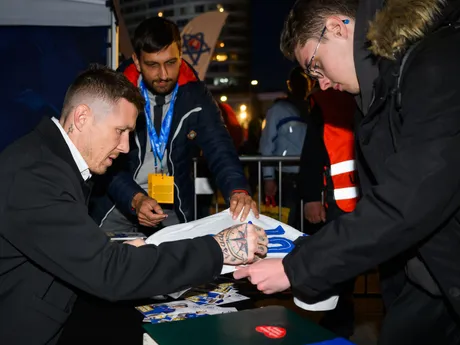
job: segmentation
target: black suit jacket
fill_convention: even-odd
[[[204,283],[220,273],[223,262],[222,253],[217,243],[211,236],[162,244],[158,246],[148,245],[138,248],[126,244],[112,243],[88,215],[82,177],[58,128],[50,119],[44,118],[36,129],[7,148],[0,156],[0,344],[55,344],[64,324],[71,312],[76,295],[75,291],[81,290],[111,301],[144,298],[177,291],[191,285]]]

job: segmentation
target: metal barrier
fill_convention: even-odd
[[[239,158],[242,163],[252,163],[257,162],[258,166],[258,195],[257,202],[259,213],[262,202],[262,163],[273,163],[269,165],[278,165],[278,172],[282,172],[283,163],[300,163],[300,156],[240,156]],[[279,211],[278,220],[282,220],[282,173],[280,173],[278,175],[278,190],[279,198],[278,205]],[[300,228],[299,230],[303,232],[304,216],[303,200],[300,200]],[[193,158],[194,164],[193,170],[194,172],[195,189],[196,189],[197,173],[198,166],[197,165],[200,158]],[[197,220],[197,195],[200,195],[195,192],[194,199],[194,219]],[[216,200],[216,214],[218,211],[218,206],[217,193],[214,193]]]

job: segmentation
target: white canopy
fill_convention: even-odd
[[[111,26],[111,13],[110,8],[106,7],[106,0],[0,0],[0,25],[23,26],[71,26],[75,27],[98,26]]]

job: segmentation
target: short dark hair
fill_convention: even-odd
[[[138,25],[134,32],[133,45],[135,53],[139,58],[142,51],[149,53],[157,53],[175,42],[177,45],[180,52],[181,50],[182,43],[179,29],[175,23],[162,17],[152,17],[145,20]]]
[[[145,102],[137,87],[133,84],[121,73],[115,71],[105,66],[97,64],[92,64],[87,70],[80,74],[70,86],[67,91],[65,97],[62,110],[61,117],[66,117],[74,106],[74,98],[80,96],[85,96],[97,98],[115,104],[121,99],[125,99],[137,107],[138,112],[143,111]]]
[[[344,15],[351,18],[355,18],[358,7],[359,0],[297,0],[287,17],[285,21],[280,40],[280,48],[283,54],[288,58],[294,60],[294,52],[297,47],[305,45],[307,41],[312,38],[319,38],[327,17],[333,15]]]

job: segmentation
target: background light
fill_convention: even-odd
[[[227,60],[228,59],[228,55],[224,53],[225,54],[217,54],[215,57],[215,59],[219,62],[223,62]]]
[[[158,17],[163,17],[163,12],[158,12]]]
[[[251,85],[256,86],[254,85],[258,85],[258,81],[256,80],[252,80],[251,83]]]
[[[226,97],[228,96],[223,95],[220,97],[220,101],[222,102],[226,102],[228,98]]]
[[[245,112],[247,110],[247,106],[244,104],[243,103],[240,107],[240,111],[243,112]]]

